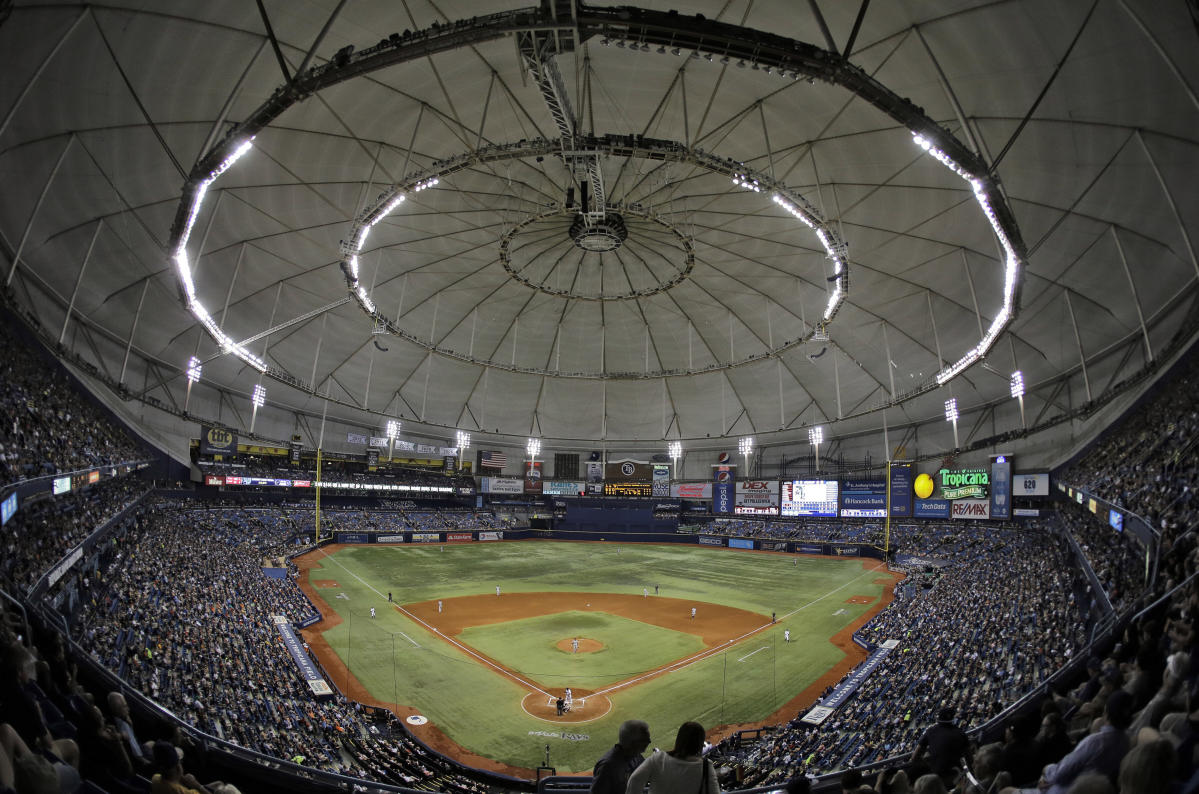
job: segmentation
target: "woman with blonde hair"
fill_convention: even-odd
[[[702,756],[705,737],[705,729],[698,722],[685,722],[678,728],[674,748],[668,752],[657,750],[634,771],[629,778],[626,794],[641,794],[648,785],[650,794],[720,794],[715,771],[710,763]]]

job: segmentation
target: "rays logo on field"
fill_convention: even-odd
[[[530,730],[527,735],[548,738],[554,738],[578,742],[590,740],[590,736],[585,734],[578,734],[566,732],[558,732],[536,731]]]

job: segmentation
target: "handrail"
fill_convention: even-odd
[[[22,603],[2,588],[0,588],[0,596],[7,600],[20,611],[24,630],[22,634],[22,639],[26,647],[30,647],[32,643],[30,635],[30,626],[26,609]]]

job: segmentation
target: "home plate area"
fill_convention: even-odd
[[[539,690],[527,694],[522,700],[521,706],[523,711],[533,717],[549,722],[571,724],[591,722],[606,716],[613,707],[607,695],[596,693],[587,693],[574,697],[569,711],[559,715],[557,711],[556,703],[558,695]]]

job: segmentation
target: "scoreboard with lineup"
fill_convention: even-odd
[[[838,517],[838,498],[839,492],[837,480],[794,480],[782,482],[781,506],[780,515],[788,516]]]

